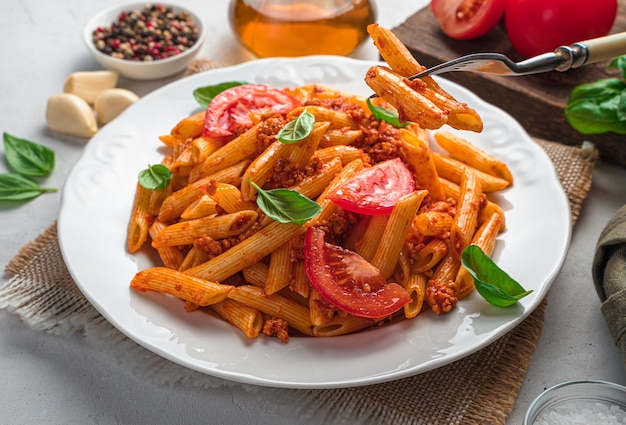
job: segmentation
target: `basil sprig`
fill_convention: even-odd
[[[0,201],[22,201],[34,198],[45,192],[56,192],[57,188],[42,188],[38,183],[31,179],[17,173],[7,173],[3,174],[0,174]]]
[[[315,121],[315,116],[305,110],[296,118],[287,123],[279,132],[276,137],[281,143],[288,144],[297,143],[310,135],[314,127]]]
[[[487,254],[485,254],[481,248],[475,245],[470,245],[462,251],[461,260],[462,264],[474,278],[475,287],[477,291],[486,301],[495,306],[502,307],[506,307],[515,303],[532,292],[532,290],[525,290],[521,285],[495,264]]]
[[[258,191],[257,204],[262,211],[270,218],[281,223],[293,223],[301,225],[318,215],[321,211],[321,206],[303,195],[296,191],[282,188],[269,190],[264,190],[250,180],[250,184]]]
[[[626,134],[626,55],[614,59],[608,67],[613,68],[618,68],[622,78],[608,78],[576,86],[570,94],[565,111],[565,115],[570,124],[574,129],[583,134],[599,134],[609,132],[621,134]]]
[[[47,176],[54,169],[55,163],[55,155],[54,151],[47,147],[37,143],[24,139],[16,137],[5,132],[3,135],[3,142],[6,159],[11,168],[16,172],[24,176],[37,177]]]
[[[150,165],[145,169],[139,172],[138,179],[140,185],[147,189],[154,190],[163,190],[169,185],[172,175],[169,169],[165,165],[159,164],[154,165]]]
[[[16,137],[5,132],[3,136],[3,142],[5,157],[9,167],[15,172],[0,174],[0,201],[22,201],[34,198],[45,192],[56,192],[57,188],[45,188],[29,177],[45,177],[55,168],[55,153],[50,148],[28,140]]]
[[[204,108],[208,107],[213,98],[223,91],[233,87],[248,84],[247,82],[233,81],[231,82],[226,82],[215,85],[206,86],[197,88],[193,91],[193,95],[196,101]]]
[[[407,121],[403,122],[400,122],[398,113],[386,108],[379,106],[373,104],[369,98],[366,101],[368,107],[372,113],[374,117],[379,120],[384,121],[394,126],[399,127],[405,127],[411,124]]]

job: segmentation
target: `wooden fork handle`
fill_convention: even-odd
[[[611,59],[626,54],[626,32],[624,32],[588,40],[576,44],[584,46],[587,51],[587,59],[584,63],[586,64],[598,62]]]

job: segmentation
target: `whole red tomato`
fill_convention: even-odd
[[[607,35],[614,23],[617,13],[617,0],[509,0],[505,13],[505,25],[508,36],[513,47],[524,56],[529,57],[552,51],[558,47],[593,38]]]

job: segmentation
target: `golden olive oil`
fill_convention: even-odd
[[[230,7],[230,20],[233,30],[243,45],[259,57],[291,57],[320,54],[337,55],[348,55],[367,38],[367,25],[375,22],[375,11],[373,6],[368,0],[318,0],[314,1],[264,0],[232,0]]]

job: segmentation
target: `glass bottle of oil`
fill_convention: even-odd
[[[337,55],[348,55],[367,38],[366,26],[375,22],[376,12],[373,2],[366,0],[231,0],[229,14],[231,26],[241,43],[259,57],[291,57],[320,54]]]

